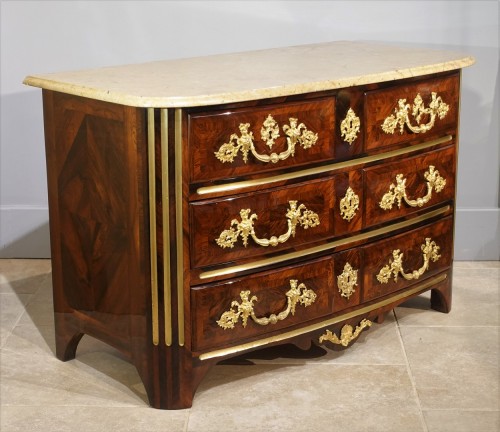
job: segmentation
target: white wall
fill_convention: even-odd
[[[478,64],[463,71],[460,152],[455,255],[457,259],[499,259],[499,112],[498,103],[499,37],[498,33],[499,5],[497,1],[287,1],[187,1],[183,2],[113,1],[1,1],[1,96],[0,197],[0,257],[36,257],[49,255],[48,220],[42,120],[41,90],[22,86],[21,81],[28,74],[104,66],[337,40],[376,40],[405,45],[464,51],[476,57]]]

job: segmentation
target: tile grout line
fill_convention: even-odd
[[[189,421],[192,408],[189,408],[186,416],[184,425],[183,430],[183,432],[188,432],[189,425]]]
[[[396,321],[396,327],[398,336],[403,353],[404,358],[408,375],[410,380],[419,411],[419,415],[424,432],[429,432],[423,413],[421,402],[417,390],[416,385],[411,369],[402,337],[401,330],[398,319],[394,310],[391,310],[394,316]]]

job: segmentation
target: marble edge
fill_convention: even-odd
[[[475,63],[475,58],[470,55],[459,59],[411,68],[368,74],[360,76],[342,78],[323,81],[284,85],[279,87],[259,88],[252,90],[244,90],[225,93],[204,94],[189,96],[172,96],[156,97],[142,96],[95,88],[53,80],[36,76],[28,76],[23,80],[23,84],[30,86],[103,101],[141,108],[184,108],[205,106],[248,101],[316,92],[389,81],[460,69],[470,66]]]

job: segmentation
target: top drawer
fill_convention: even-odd
[[[191,170],[191,181],[195,182],[221,179],[262,172],[294,166],[300,166],[333,158],[334,145],[335,105],[335,97],[329,97],[310,101],[257,107],[247,107],[238,109],[189,114],[189,146]]]
[[[459,74],[443,78],[432,79],[386,89],[367,92],[365,96],[366,140],[365,146],[366,152],[414,140],[418,142],[419,135],[423,135],[420,141],[431,136],[442,135],[446,133],[454,134],[457,125],[459,89]]]

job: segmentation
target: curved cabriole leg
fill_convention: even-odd
[[[435,288],[431,289],[431,308],[437,311],[445,313],[449,313],[451,310],[452,294],[451,277],[451,273],[450,271],[448,278]]]
[[[76,324],[70,314],[62,313],[55,313],[55,331],[56,353],[57,358],[62,361],[66,361],[74,359],[78,345],[84,334]]]

